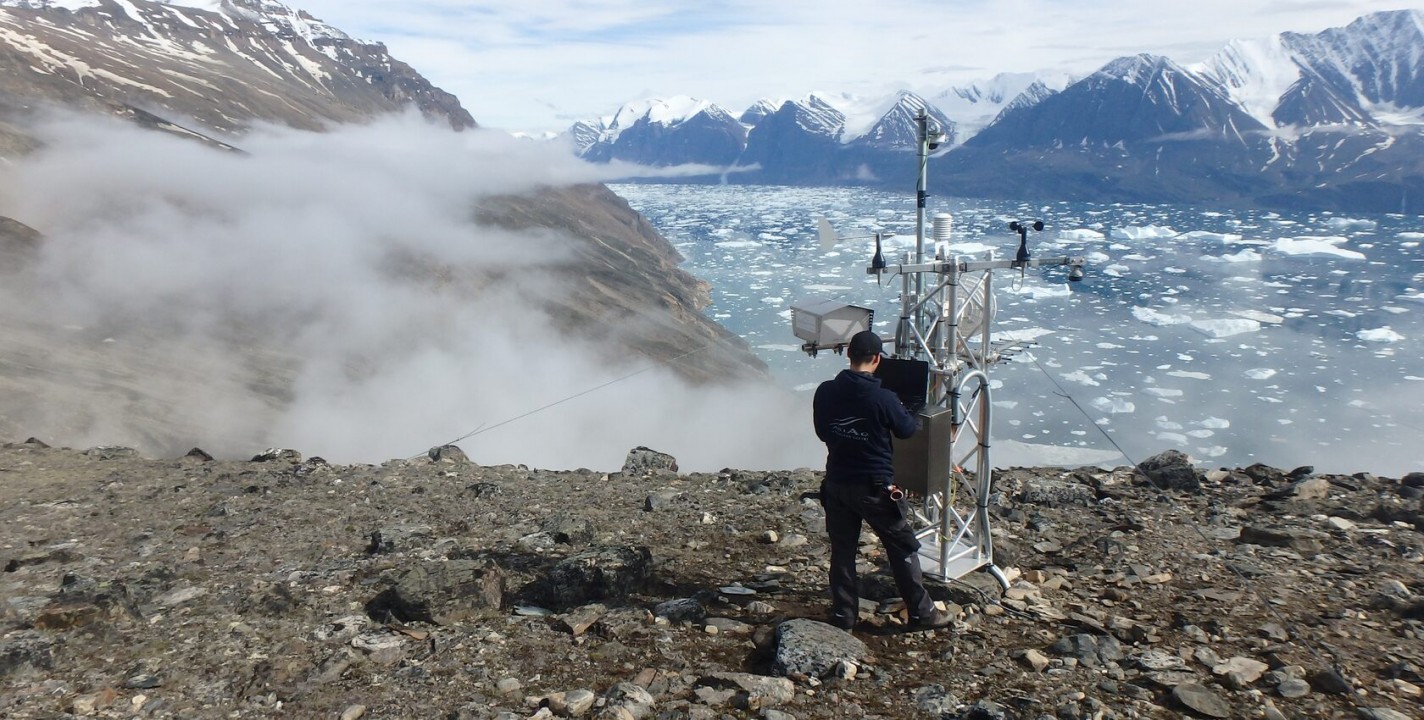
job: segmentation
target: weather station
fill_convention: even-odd
[[[894,441],[895,483],[912,496],[924,574],[948,582],[983,568],[1007,589],[1009,581],[994,562],[988,503],[992,492],[990,367],[1020,352],[1027,343],[991,338],[994,315],[993,273],[1000,270],[1019,271],[1021,279],[1029,268],[1065,267],[1069,282],[1084,278],[1084,257],[1033,257],[1029,250],[1029,233],[1044,230],[1043,221],[1011,222],[1007,228],[1019,237],[1014,259],[995,259],[992,249],[979,258],[951,255],[952,216],[937,213],[927,229],[928,159],[947,139],[923,111],[916,118],[918,132],[915,246],[895,263],[887,262],[881,249],[886,233],[849,237],[838,236],[826,218],[818,218],[818,232],[823,250],[843,240],[875,238],[875,251],[866,272],[881,279],[900,277],[900,309],[895,325],[893,354],[881,361],[877,377],[920,417],[920,429],[911,439]],[[855,333],[873,328],[874,309],[820,298],[792,304],[793,333],[803,342],[802,350],[813,356],[825,349],[841,353]]]

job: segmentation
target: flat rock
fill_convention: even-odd
[[[1184,683],[1173,688],[1172,697],[1184,706],[1195,712],[1208,717],[1217,718],[1226,718],[1231,717],[1231,706],[1215,693],[1201,685],[1194,683]]]
[[[639,546],[601,546],[576,554],[557,563],[540,584],[536,592],[543,602],[556,609],[565,609],[607,600],[618,600],[645,589],[652,575],[652,557],[648,548]]]
[[[422,562],[397,575],[393,583],[366,603],[367,615],[383,619],[387,614],[404,622],[420,622],[445,623],[474,617],[502,606],[506,575],[492,562],[474,559],[453,559],[455,560]]]

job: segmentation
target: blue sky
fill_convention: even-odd
[[[1029,72],[1047,69],[1086,74],[1118,56],[1146,52],[1166,55],[1184,64],[1204,60],[1231,39],[1263,37],[1282,31],[1311,32],[1346,24],[1364,12],[1424,7],[1424,3],[1375,0],[1199,0],[1166,3],[1154,0],[832,0],[492,0],[477,2],[455,0],[286,0],[360,39],[384,42],[392,53],[459,98],[482,125],[516,131],[564,130],[574,121],[613,113],[624,101],[684,94],[710,100],[738,113],[761,97],[783,99],[820,91],[876,95],[902,88],[928,93],[990,77],[999,72]]]

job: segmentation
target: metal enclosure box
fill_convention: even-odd
[[[893,462],[895,483],[904,490],[922,495],[945,490],[951,474],[953,463],[951,442],[952,438],[952,412],[947,408],[937,406],[928,408],[918,415],[922,427],[909,439],[894,438]]]
[[[795,336],[814,348],[822,349],[847,344],[856,333],[870,329],[873,321],[873,310],[828,299],[813,299],[796,302],[791,306],[793,330]]]

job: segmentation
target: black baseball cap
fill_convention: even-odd
[[[877,334],[870,330],[866,330],[853,335],[847,347],[847,354],[852,359],[861,360],[868,359],[876,355],[883,355],[883,341]]]

